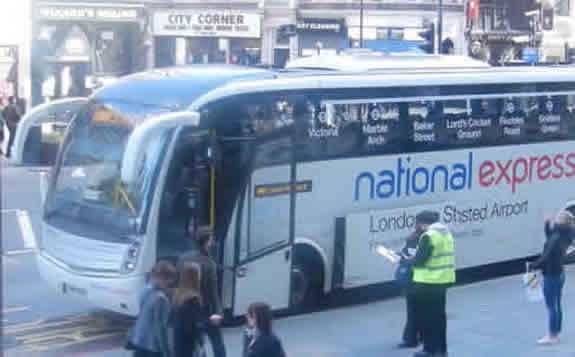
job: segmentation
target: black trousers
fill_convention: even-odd
[[[446,313],[446,299],[447,285],[441,284],[428,284],[414,283],[416,324],[421,328],[423,343],[423,350],[429,353],[441,353],[445,354],[447,352],[446,331],[447,324]]]
[[[9,134],[9,138],[7,146],[7,150],[6,157],[10,157],[12,153],[11,153],[15,138],[16,132],[16,128],[12,128],[8,127]]]
[[[406,310],[406,321],[403,333],[402,339],[404,343],[412,345],[418,344],[421,338],[421,332],[416,320],[416,295],[410,290],[405,292]]]
[[[214,355],[214,357],[226,357],[226,349],[223,340],[223,338],[220,327],[209,323],[208,324],[205,331],[210,341]]]

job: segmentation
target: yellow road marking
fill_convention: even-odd
[[[26,323],[5,326],[4,332],[13,336],[18,342],[23,351],[36,352],[59,349],[78,344],[115,337],[125,336],[128,325],[119,321],[109,320],[103,317],[87,315],[79,315],[56,321],[38,320]]]
[[[2,310],[2,314],[4,314],[16,312],[20,312],[29,310],[29,307],[13,307],[11,308],[7,308]]]
[[[35,329],[55,327],[65,325],[72,323],[76,321],[82,321],[80,320],[86,316],[76,316],[63,320],[53,321],[49,321],[41,319],[26,323],[10,325],[4,327],[4,333],[17,333]]]

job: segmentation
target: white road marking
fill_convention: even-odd
[[[1,211],[0,209],[0,213],[16,213],[20,210],[18,209],[2,209]]]
[[[23,210],[19,210],[17,214],[18,221],[22,232],[22,237],[24,241],[24,247],[30,249],[36,249],[36,239],[35,234],[32,227],[30,217],[27,211]]]
[[[16,312],[20,312],[29,310],[29,307],[12,307],[10,308],[6,308],[2,310],[2,314],[12,313]]]
[[[35,250],[33,249],[21,249],[19,250],[14,250],[8,251],[3,253],[3,256],[11,256],[22,255],[26,254],[35,253]]]

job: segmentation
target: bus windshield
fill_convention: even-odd
[[[146,207],[154,188],[155,177],[165,149],[171,135],[171,131],[160,133],[152,139],[148,146],[141,165],[141,170],[135,183],[128,186],[121,183],[120,175],[122,162],[127,141],[135,126],[147,116],[162,114],[170,110],[161,107],[140,105],[115,101],[92,101],[80,111],[69,127],[69,132],[61,150],[61,156],[55,167],[51,191],[47,198],[45,210],[46,221],[66,231],[90,238],[116,240],[129,235],[141,233],[146,219]]]

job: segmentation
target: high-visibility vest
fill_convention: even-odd
[[[425,263],[423,267],[413,267],[413,281],[417,283],[434,284],[447,284],[455,282],[455,257],[454,240],[450,232],[442,225],[432,225],[426,234],[432,247],[432,251],[431,255]]]

